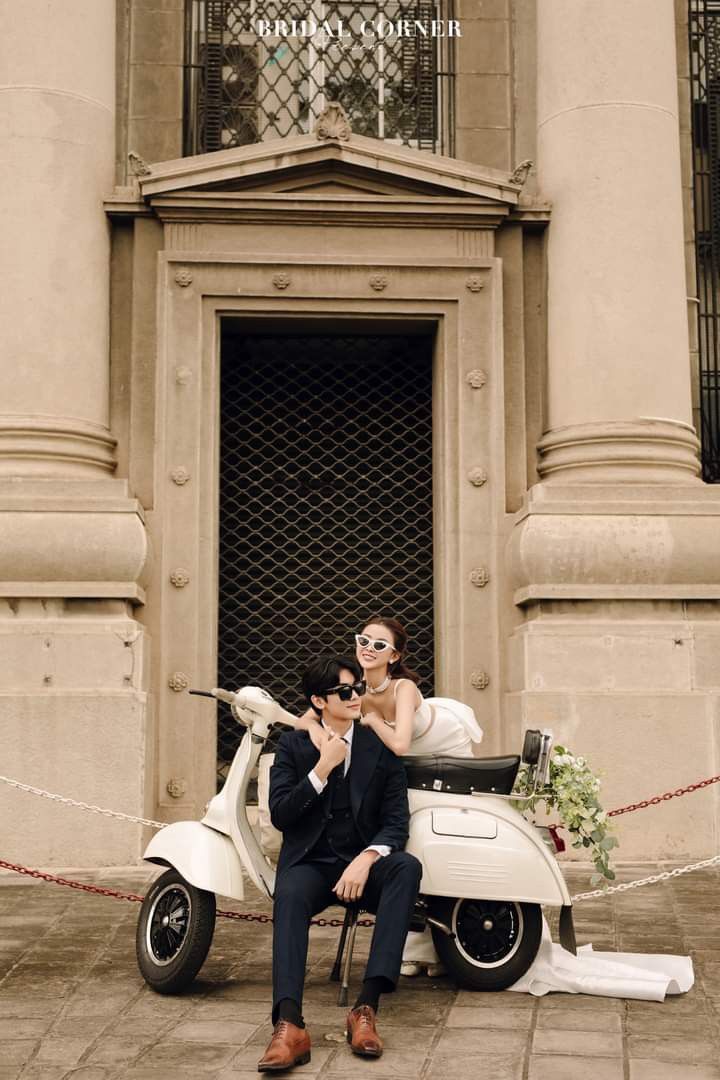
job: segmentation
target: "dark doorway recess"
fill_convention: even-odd
[[[406,624],[411,638],[410,662],[421,675],[424,694],[433,693],[432,340],[428,333],[388,333],[248,332],[240,319],[224,322],[221,359],[219,614],[219,686],[261,685],[292,710],[304,710],[298,684],[302,669],[312,657],[327,651],[354,654],[353,636],[372,613],[394,614]],[[239,733],[233,722],[219,728],[218,765],[221,777],[236,747]]]

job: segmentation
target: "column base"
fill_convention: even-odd
[[[550,430],[538,443],[539,460],[538,471],[544,482],[570,484],[595,483],[676,484],[700,484],[699,441],[690,425],[674,420],[640,418],[632,421],[607,421],[565,426]]]
[[[720,603],[566,602],[525,605],[523,622],[510,637],[511,691],[505,699],[512,743],[517,745],[524,728],[550,728],[558,744],[587,759],[595,772],[601,774],[600,803],[606,811],[672,791],[714,774],[720,741]],[[620,843],[613,859],[637,862],[668,860],[677,865],[714,855],[717,829],[720,819],[717,789],[713,787],[614,819],[615,831]],[[583,848],[568,853],[571,859],[587,858]]]

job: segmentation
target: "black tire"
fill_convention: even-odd
[[[141,906],[136,935],[136,955],[141,974],[151,988],[160,994],[177,994],[191,985],[206,959],[214,933],[216,905],[215,894],[197,888],[186,881],[178,871],[170,869],[153,882]]]
[[[510,986],[526,973],[538,953],[542,934],[542,916],[540,906],[536,904],[501,901],[444,898],[435,900],[431,914],[451,929],[453,938],[432,925],[432,935],[440,960],[460,987],[477,991],[500,991]]]

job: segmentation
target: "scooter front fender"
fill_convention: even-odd
[[[488,799],[474,801],[467,797],[448,797],[447,804],[441,795],[434,807],[418,808],[411,816],[410,837],[406,849],[420,860],[424,869],[420,890],[427,895],[480,899],[512,900],[565,907],[571,903],[566,883],[556,861],[535,829],[510,807]]]
[[[224,896],[241,900],[245,898],[241,863],[236,850],[230,838],[197,821],[184,821],[168,825],[153,836],[144,853],[144,859],[150,862],[175,868],[190,883],[198,888]]]

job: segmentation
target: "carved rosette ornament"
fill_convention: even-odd
[[[173,798],[177,799],[182,797],[187,792],[187,782],[182,778],[172,778],[167,782],[166,789],[168,794]]]
[[[272,280],[273,285],[278,289],[281,290],[287,289],[291,282],[290,276],[285,272],[281,272],[273,275]]]
[[[187,366],[178,366],[175,370],[175,380],[177,385],[184,386],[188,385],[192,378],[192,369]]]
[[[475,467],[468,472],[467,477],[471,484],[476,487],[481,487],[488,481],[488,473],[481,467]]]
[[[333,140],[348,141],[352,133],[349,119],[342,105],[336,102],[330,102],[318,119],[314,129],[314,134],[319,141],[326,141]]]
[[[487,375],[485,371],[481,369],[474,369],[466,373],[466,383],[473,389],[481,389],[487,382]]]
[[[466,279],[466,288],[473,293],[477,293],[484,288],[484,281],[477,275],[472,275]]]
[[[174,276],[174,280],[179,287],[184,288],[188,287],[192,282],[193,278],[192,274],[188,268],[182,267],[177,270]]]
[[[185,568],[177,568],[170,573],[170,583],[177,588],[183,588],[190,582],[190,574]]]
[[[490,579],[488,568],[483,566],[475,568],[471,571],[470,578],[472,585],[481,588],[487,585]]]
[[[470,682],[473,687],[478,690],[482,690],[486,689],[490,682],[490,678],[487,672],[481,671],[473,671],[470,677]]]
[[[376,291],[382,291],[388,286],[388,280],[386,276],[381,274],[372,274],[369,279],[369,283],[372,289]]]
[[[168,680],[168,687],[175,692],[181,692],[189,687],[189,678],[184,672],[174,672]]]
[[[187,483],[190,478],[190,472],[183,466],[178,466],[171,471],[170,475],[172,480],[176,485],[181,486]]]

